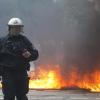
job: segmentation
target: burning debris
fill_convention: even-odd
[[[52,68],[50,66],[52,65],[47,65],[47,68],[50,68],[48,69],[44,68],[44,66],[39,67],[39,69],[37,69],[36,76],[35,74],[34,79],[30,80],[30,82],[29,87],[35,89],[61,89],[61,85],[62,87],[61,83],[62,85],[61,81],[62,83],[61,78],[62,80],[61,76],[60,69],[58,65],[55,65],[54,68],[50,69]],[[34,74],[33,72],[32,74]]]
[[[88,72],[88,71],[84,73],[81,74],[77,68],[75,67],[72,68],[69,73],[65,73],[67,74],[63,76],[61,68],[61,66],[57,65],[49,65],[45,66],[41,66],[38,68],[36,73],[37,73],[35,77],[34,75],[34,79],[31,79],[30,82],[29,87],[32,89],[58,89],[69,88],[78,87],[78,88],[90,90],[92,92],[100,92],[100,71],[98,70],[94,70],[93,72],[89,73]]]

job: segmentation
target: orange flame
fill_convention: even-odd
[[[36,77],[38,78],[31,80],[30,81],[29,87],[35,89],[60,89],[61,88],[61,84],[60,71],[58,67],[57,69],[58,65],[57,67],[56,65],[56,69],[52,69],[48,70],[44,69],[40,69],[38,70],[39,72],[37,76]]]
[[[92,73],[92,74],[87,72],[81,75],[78,70],[78,68],[77,70],[74,66],[69,73],[66,73],[66,76],[61,73],[61,69],[59,68],[62,68],[58,65],[47,65],[49,66],[44,67],[44,66],[39,67],[38,72],[34,79],[31,79],[29,85],[30,88],[33,89],[59,89],[73,87],[78,87],[83,89],[87,89],[93,92],[100,92],[100,71],[98,70],[95,71],[95,69]],[[47,69],[45,68],[47,67]]]

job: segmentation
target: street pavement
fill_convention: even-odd
[[[92,93],[87,91],[79,90],[30,90],[28,94],[27,95],[29,99],[30,100],[100,100],[100,93]],[[3,100],[3,95],[1,89],[0,92],[0,100]]]

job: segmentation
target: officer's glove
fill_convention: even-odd
[[[23,57],[25,58],[29,58],[31,55],[31,53],[27,50],[25,49],[23,53],[22,54]]]

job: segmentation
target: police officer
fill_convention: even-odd
[[[29,86],[29,79],[27,73],[30,67],[29,62],[32,61],[36,60],[38,57],[38,52],[32,45],[32,44],[25,36],[21,34],[23,31],[23,26],[24,26],[21,20],[22,19],[16,18],[11,18],[9,22],[8,21],[8,26],[9,34],[6,36],[0,39],[0,69],[2,69],[2,85],[2,89],[4,96],[4,100],[15,100],[15,96],[17,99],[18,100],[28,100],[27,96],[25,95],[28,93],[29,89],[28,84]]]

